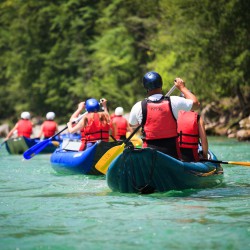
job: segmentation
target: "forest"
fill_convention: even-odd
[[[134,103],[147,96],[142,84],[142,76],[149,71],[155,71],[161,74],[164,84],[163,88],[165,93],[171,88],[176,77],[180,77],[184,79],[188,88],[197,95],[199,99],[204,105],[213,101],[218,101],[222,98],[236,98],[239,106],[243,111],[242,116],[249,115],[246,105],[249,101],[250,79],[250,16],[248,12],[250,8],[250,1],[245,0],[91,0],[1,0],[0,8],[0,122],[16,122],[22,111],[29,111],[34,116],[44,117],[48,111],[55,111],[58,122],[66,122],[77,107],[78,103],[92,97],[98,99],[107,98],[110,110],[114,110],[118,106],[122,106],[128,113]],[[176,90],[175,94],[180,95]]]

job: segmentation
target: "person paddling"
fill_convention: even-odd
[[[21,113],[21,119],[19,120],[8,134],[6,138],[5,137],[5,141],[9,139],[14,133],[14,132],[18,131],[17,132],[18,137],[25,136],[23,137],[30,138],[33,131],[33,125],[31,121],[30,122],[31,117],[29,112],[26,111]]]
[[[156,72],[152,71],[145,74],[142,81],[143,85],[147,92],[147,97],[142,101],[137,102],[132,108],[130,113],[129,122],[130,126],[136,127],[140,124],[142,125],[143,147],[150,147],[176,158],[179,158],[177,126],[178,111],[183,110],[190,111],[191,109],[195,109],[199,107],[199,103],[195,95],[193,94],[186,88],[185,83],[181,78],[176,78],[174,81],[175,86],[183,93],[185,94],[186,99],[182,98],[178,96],[164,97],[162,90],[162,86],[163,84],[161,76]]]
[[[188,111],[180,110],[178,114],[177,126],[178,136],[178,144],[180,148],[180,158],[184,161],[199,161],[200,158],[198,152],[199,144],[201,144],[202,150],[201,154],[203,159],[208,159],[208,143],[206,134],[205,127],[202,117],[195,111]],[[180,97],[185,97],[185,94],[181,93]]]
[[[84,150],[89,147],[93,145],[96,141],[100,140],[109,142],[110,119],[110,117],[107,111],[107,105],[106,107],[107,99],[102,99],[103,110],[102,110],[98,101],[93,98],[89,98],[86,102],[82,102],[78,104],[78,108],[73,114],[70,119],[70,120],[67,124],[69,133],[74,133],[81,130],[81,139],[82,143],[81,145],[80,150]],[[86,107],[88,113],[73,127],[72,123],[76,118]]]
[[[53,112],[48,112],[46,115],[46,121],[44,121],[41,127],[41,128],[40,132],[38,136],[40,139],[43,135],[44,139],[47,139],[53,136],[57,131],[58,133],[58,124],[54,121],[55,117],[55,113]]]
[[[122,115],[124,115],[124,111],[122,107],[118,107],[115,109],[115,113],[113,117],[112,118],[112,123],[116,128],[116,135],[115,139],[118,140],[126,140],[126,133],[128,132],[132,132],[132,128],[130,127],[128,122],[126,118]]]

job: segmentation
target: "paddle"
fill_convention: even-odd
[[[176,87],[177,86],[173,85],[170,90],[169,90],[165,96],[166,97],[170,96],[172,93],[176,88]]]
[[[250,162],[243,162],[227,161],[212,160],[204,159],[200,159],[200,161],[205,162],[209,162],[216,163],[225,164],[240,165],[250,167]]]
[[[0,145],[0,150],[1,148],[5,143],[5,141],[3,141]]]
[[[57,133],[53,136],[49,138],[38,143],[27,150],[23,153],[23,158],[27,160],[32,158],[34,156],[40,152],[46,147],[47,147],[50,142],[53,139],[58,135],[64,131],[69,127],[67,125],[66,127]],[[85,112],[85,113],[78,117],[77,120],[72,123],[73,124],[74,124],[80,121],[82,118],[87,112]]]
[[[95,167],[98,171],[104,174],[106,174],[107,171],[110,164],[118,155],[122,153],[125,147],[130,140],[140,128],[141,126],[140,124],[131,134],[122,144],[117,146],[113,147],[106,152],[99,160],[96,164]]]
[[[126,145],[139,129],[140,129],[141,125],[139,125],[130,135],[122,144],[114,147],[108,150],[99,160],[96,164],[95,167],[98,171],[104,174],[106,174],[107,171],[109,166],[114,159],[120,154],[122,153]],[[165,96],[170,96],[173,91],[175,90],[176,86],[174,85],[168,92]]]

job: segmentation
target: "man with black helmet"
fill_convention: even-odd
[[[162,152],[170,155],[176,158],[179,158],[177,139],[178,139],[177,128],[177,119],[179,110],[191,111],[189,110],[199,108],[199,103],[195,95],[190,92],[185,86],[185,82],[180,78],[176,78],[174,81],[175,86],[184,94],[185,98],[182,98],[178,96],[164,97],[162,90],[162,85],[163,85],[161,76],[156,72],[147,72],[143,78],[143,85],[147,92],[148,97],[143,100],[138,102],[132,107],[129,119],[130,126],[135,127],[140,124],[142,125],[143,147],[150,147]]]

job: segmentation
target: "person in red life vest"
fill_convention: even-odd
[[[107,107],[106,105],[107,101],[105,99],[101,99],[104,110],[100,109],[100,105],[96,99],[92,98],[86,101],[86,104],[82,102],[78,104],[78,108],[71,117],[69,122],[67,123],[68,127],[68,131],[71,133],[75,133],[77,131],[81,130],[81,139],[82,143],[80,149],[80,150],[84,150],[89,147],[93,145],[96,141],[100,140],[109,142],[110,119],[110,117],[107,111]],[[88,113],[74,126],[71,124],[86,107]]]
[[[137,102],[132,108],[130,113],[129,122],[130,126],[136,127],[140,124],[142,125],[143,147],[150,147],[176,158],[179,158],[177,126],[177,122],[178,114],[180,110],[190,111],[191,109],[195,109],[199,107],[199,103],[195,95],[194,95],[186,88],[185,83],[181,78],[176,78],[174,81],[175,86],[183,93],[185,94],[186,99],[176,96],[166,97],[163,95],[162,88],[163,83],[160,75],[156,72],[152,71],[145,74],[143,78],[143,85],[147,92],[148,97],[142,101]]]
[[[117,107],[115,110],[115,114],[112,118],[112,123],[116,128],[116,135],[115,139],[118,140],[125,140],[126,138],[126,133],[128,132],[132,132],[132,128],[130,127],[128,122],[126,118],[124,116],[123,118],[124,111],[122,107]]]
[[[55,135],[56,132],[58,132],[58,124],[54,121],[55,117],[55,113],[53,112],[48,112],[46,115],[46,121],[44,121],[41,127],[40,133],[38,137],[44,137],[44,139],[47,139]]]
[[[21,114],[21,118],[15,125],[11,131],[10,131],[5,139],[6,140],[7,140],[17,131],[18,138],[19,137],[23,136],[29,138],[30,138],[33,130],[33,125],[31,121],[30,120],[31,117],[29,112],[22,112]]]
[[[193,111],[186,111],[180,110],[178,114],[177,127],[178,137],[178,141],[180,149],[180,158],[184,161],[199,161],[200,158],[198,153],[199,143],[201,143],[202,151],[202,155],[204,159],[208,159],[208,143],[206,134],[205,127],[203,120],[197,112]],[[180,97],[185,97],[182,93]]]

